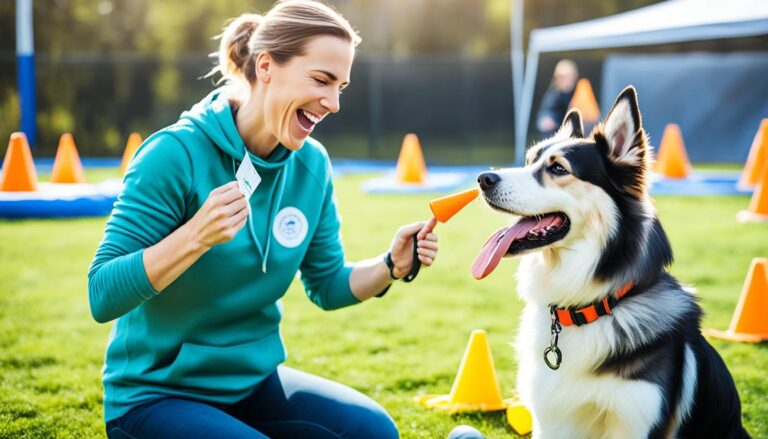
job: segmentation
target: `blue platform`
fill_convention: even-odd
[[[724,195],[752,195],[753,189],[745,189],[737,187],[740,174],[733,173],[699,172],[695,172],[685,179],[669,179],[654,175],[651,180],[652,181],[650,194],[654,196],[674,195],[677,196],[701,196]]]
[[[0,192],[0,218],[11,219],[50,218],[67,218],[97,216],[105,216],[109,214],[122,188],[122,181],[116,179],[106,181],[96,184],[67,184],[39,183],[37,192]]]

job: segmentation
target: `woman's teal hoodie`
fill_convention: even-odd
[[[299,270],[308,297],[322,309],[333,309],[357,303],[348,283],[352,266],[346,265],[339,233],[340,219],[334,202],[330,161],[323,146],[309,137],[299,151],[291,151],[281,146],[266,160],[247,154],[263,180],[250,199],[251,213],[247,224],[230,242],[213,247],[160,294],[149,284],[142,258],[143,250],[162,240],[196,213],[213,189],[235,180],[235,171],[247,152],[235,126],[232,110],[223,91],[216,90],[183,115],[177,123],[158,132],[147,139],[136,154],[125,177],[125,186],[117,201],[88,274],[89,297],[92,315],[99,323],[118,319],[111,331],[103,374],[106,422],[119,417],[138,404],[165,394],[214,402],[231,403],[243,398],[287,357],[278,329],[282,314],[280,300]]]

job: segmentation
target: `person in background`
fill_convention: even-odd
[[[553,134],[562,122],[568,110],[568,107],[573,95],[576,83],[579,76],[578,69],[575,63],[569,59],[563,59],[557,63],[554,72],[552,81],[542,99],[541,105],[536,118],[536,126],[539,132],[546,137]]]
[[[340,110],[339,94],[349,84],[351,68],[359,37],[342,15],[322,3],[307,0],[278,1],[266,15],[243,14],[226,27],[221,39],[218,71],[226,83],[181,115],[178,122],[148,137],[135,156],[87,276],[91,313],[98,322],[116,321],[110,334],[103,373],[105,427],[109,438],[397,438],[399,433],[390,415],[370,398],[347,386],[282,365],[287,355],[279,330],[283,310],[280,301],[298,271],[308,298],[324,311],[354,305],[384,293],[394,281],[433,263],[438,249],[433,220],[400,227],[386,252],[359,263],[345,262],[329,158],[322,144],[308,136],[323,119]],[[317,343],[332,343],[320,332]]]

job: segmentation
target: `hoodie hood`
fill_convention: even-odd
[[[243,160],[247,153],[257,172],[264,174],[271,173],[276,174],[274,184],[271,190],[270,205],[267,209],[269,230],[271,230],[277,211],[280,207],[285,187],[285,169],[292,158],[294,152],[279,144],[268,158],[263,159],[250,152],[246,147],[236,127],[232,110],[225,88],[220,88],[212,92],[188,111],[182,113],[181,120],[189,120],[209,137],[215,145],[230,157],[232,168],[232,178],[236,180],[237,163]],[[251,206],[252,198],[249,202],[248,219],[248,232],[262,261],[262,272],[266,274],[273,233],[268,232],[265,244],[259,240],[254,228],[253,210]]]
[[[189,110],[182,113],[181,119],[190,121],[207,135],[217,147],[237,161],[242,161],[246,151],[257,170],[274,170],[282,168],[293,156],[293,152],[282,145],[278,144],[275,151],[267,158],[263,159],[248,151],[236,127],[233,113],[225,88],[220,88],[213,91]]]

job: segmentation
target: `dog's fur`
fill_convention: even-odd
[[[478,179],[485,199],[494,210],[517,217],[535,217],[562,211],[570,221],[566,235],[511,249],[506,256],[523,255],[518,272],[519,295],[526,302],[516,344],[519,358],[518,391],[534,416],[533,438],[733,438],[750,437],[742,427],[740,401],[732,378],[721,358],[700,333],[701,310],[690,288],[683,287],[665,269],[672,261],[672,250],[648,194],[648,177],[651,152],[642,125],[635,89],[630,86],[621,93],[606,119],[585,138],[579,111],[571,110],[556,135],[533,146],[528,152],[525,168],[503,169],[481,174]],[[583,326],[565,326],[559,336],[562,364],[558,370],[549,369],[542,356],[551,339],[550,305],[581,308],[613,294],[630,280],[636,285],[615,305],[613,313]]]

